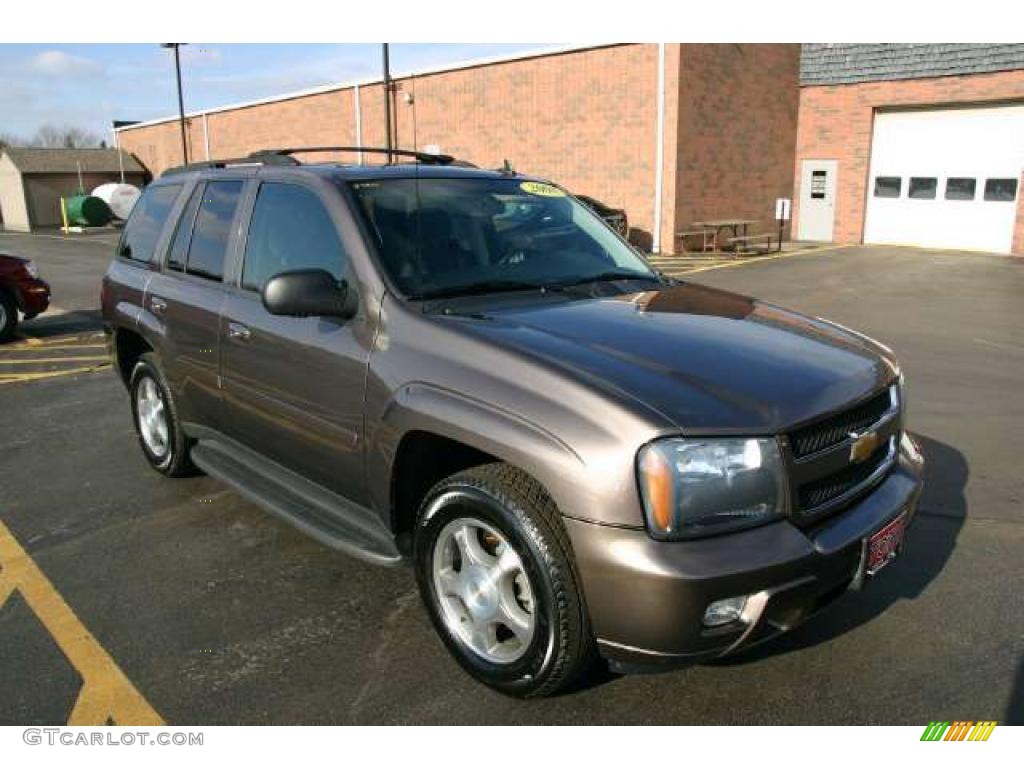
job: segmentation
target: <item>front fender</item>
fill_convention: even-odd
[[[562,510],[578,508],[579,502],[574,489],[587,468],[586,462],[573,448],[547,429],[514,413],[459,392],[422,382],[412,382],[399,388],[385,406],[368,443],[367,479],[372,500],[378,510],[390,509],[391,477],[399,446],[404,436],[412,432],[422,431],[454,440],[494,456],[527,472],[545,487]]]

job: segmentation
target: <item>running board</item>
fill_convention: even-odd
[[[192,461],[209,475],[224,482],[248,499],[330,548],[377,565],[392,566],[404,562],[392,535],[372,510],[362,507],[231,440],[221,438],[201,439],[191,450]]]

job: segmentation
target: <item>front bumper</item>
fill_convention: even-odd
[[[788,630],[847,590],[859,575],[864,540],[904,511],[912,520],[922,488],[923,460],[919,453],[901,448],[898,462],[884,481],[852,506],[804,531],[785,520],[741,532],[692,541],[660,542],[650,538],[644,530],[611,527],[569,519],[565,523],[573,545],[600,653],[619,671],[637,671],[687,665],[723,655]],[[750,594],[743,621],[712,629],[703,626],[703,613],[712,601]]]
[[[17,283],[18,302],[19,308],[27,319],[34,317],[44,312],[49,306],[51,294],[50,286],[46,281],[37,278],[27,279]]]

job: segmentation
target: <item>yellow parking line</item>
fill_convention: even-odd
[[[164,721],[132,684],[115,662],[83,624],[1,521],[0,524],[0,608],[15,589],[19,592],[82,678],[83,682],[67,725],[104,725],[111,721],[118,725],[165,725]]]
[[[106,345],[101,343],[77,344],[45,344],[41,343],[39,344],[26,346],[14,345],[4,348],[0,348],[0,353],[16,352],[41,352],[45,353],[52,350],[67,349],[76,349],[105,348]]]
[[[697,268],[689,271],[690,274],[718,269],[744,266],[761,262],[814,254],[826,251],[835,251],[853,247],[849,245],[829,245],[803,250],[797,250],[769,255],[745,257],[741,260],[733,261]]]
[[[49,358],[20,358],[8,359],[0,358],[0,365],[8,365],[46,363],[73,362],[100,361],[110,360],[108,356],[104,355],[102,356],[72,356]]]
[[[26,373],[16,373],[10,374],[0,373],[0,385],[32,381],[97,371],[110,367],[110,362],[104,364],[91,366],[87,366],[55,371]]]

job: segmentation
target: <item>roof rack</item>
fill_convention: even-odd
[[[421,163],[427,164],[448,165],[457,162],[453,156],[445,154],[433,154],[419,151],[402,149],[392,149],[376,147],[344,146],[319,146],[260,150],[249,155],[250,159],[262,159],[270,157],[290,157],[295,154],[317,152],[348,152],[382,154],[400,157],[411,157]]]
[[[299,161],[289,156],[272,154],[265,157],[249,157],[195,162],[169,168],[161,175],[169,175],[188,172],[197,170],[223,168],[252,166],[257,165],[286,165],[291,166],[300,165]]]
[[[169,175],[198,170],[263,165],[297,166],[302,164],[292,156],[301,153],[324,152],[351,152],[385,154],[395,157],[410,157],[423,164],[442,165],[453,165],[467,167],[477,167],[471,163],[457,159],[448,154],[434,154],[411,150],[353,146],[320,146],[314,147],[279,148],[255,151],[242,158],[203,161],[190,163],[164,170],[163,175]]]

